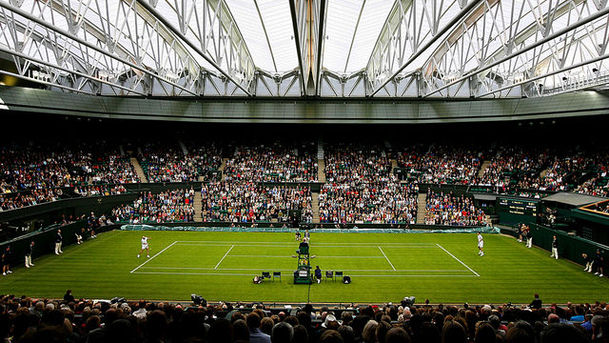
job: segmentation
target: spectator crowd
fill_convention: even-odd
[[[609,330],[609,307],[603,303],[541,306],[541,300],[537,299],[528,306],[513,306],[509,304],[497,306],[485,305],[430,305],[396,304],[357,306],[341,309],[324,307],[314,308],[310,304],[294,309],[273,309],[260,304],[227,303],[209,304],[189,304],[138,301],[129,302],[116,298],[111,301],[78,299],[68,290],[61,301],[7,295],[0,298],[0,334],[5,342],[25,343],[52,342],[94,343],[103,342],[161,342],[176,343],[197,342],[220,343],[246,342],[259,343],[476,343],[563,343],[609,342],[606,334]]]
[[[542,198],[550,192],[569,191],[604,197],[609,196],[609,153],[598,147],[570,147],[518,144],[490,144],[486,147],[463,144],[380,144],[376,142],[334,141],[319,145],[310,141],[229,143],[172,140],[149,143],[129,143],[126,150],[120,145],[102,141],[95,144],[67,143],[58,142],[50,144],[34,143],[23,144],[9,143],[0,146],[0,210],[10,210],[71,197],[122,194],[126,192],[125,184],[140,182],[129,156],[137,156],[148,182],[234,182],[239,189],[250,183],[302,183],[319,182],[318,158],[323,158],[323,173],[326,179],[320,194],[322,221],[329,223],[373,222],[378,223],[410,223],[416,216],[416,201],[413,190],[421,184],[452,184],[492,188],[491,192],[522,197]],[[238,213],[209,213],[208,218],[233,221],[262,220],[279,217],[272,205],[264,210],[245,208],[249,214]],[[300,205],[306,217],[310,218],[310,201],[304,200],[305,206]],[[285,208],[293,209],[289,204],[279,204]],[[231,209],[242,206],[236,202]]]
[[[306,186],[267,185],[259,183],[247,182],[234,182],[224,181],[203,184],[201,189],[202,201],[202,221],[216,221],[238,223],[281,222],[288,222],[289,211],[300,211],[301,222],[312,222],[312,197],[310,187]]]
[[[457,196],[451,193],[439,192],[435,192],[429,189],[427,193],[427,198],[425,224],[432,225],[470,226],[477,226],[486,225],[486,219],[484,211],[475,207],[471,198],[465,195]]]
[[[236,145],[234,154],[231,158],[227,160],[225,170],[226,180],[233,181],[260,182],[315,182],[318,178],[317,150],[315,144],[311,142],[307,142],[300,144],[284,144],[277,142],[271,144],[249,145]]]
[[[131,204],[121,206],[113,209],[111,217],[114,222],[128,222],[133,224],[144,223],[183,222],[190,222],[194,221],[194,195],[195,191],[191,188],[166,191],[155,194],[151,192],[144,192]]]
[[[353,182],[340,184],[334,183],[328,183],[323,186],[319,196],[319,209],[320,223],[336,223],[340,224],[351,223],[398,224],[403,223],[412,224],[416,223],[418,186],[414,184],[407,185],[396,182],[362,183]]]

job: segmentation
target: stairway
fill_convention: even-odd
[[[482,164],[480,169],[478,173],[478,178],[482,178],[486,170],[491,163],[491,161],[485,160]]]
[[[137,158],[132,157],[131,159],[130,157],[130,162],[134,169],[141,183],[147,183],[148,181],[144,172]]]
[[[425,193],[420,193],[418,194],[417,203],[417,213],[416,224],[425,224],[426,210],[426,202],[427,194]]]
[[[226,164],[228,160],[228,158],[223,158],[222,161],[221,165],[218,169],[222,176],[221,175],[221,180],[224,181],[225,179],[224,171],[226,166]]]
[[[390,174],[394,175],[394,171],[397,167],[397,161],[396,159],[392,159],[390,160],[391,164],[391,172]]]
[[[202,191],[199,190],[195,191],[195,192],[193,204],[195,212],[194,217],[194,221],[197,222],[201,222],[203,221],[202,216],[202,197],[201,192]]]
[[[313,219],[313,223],[318,223],[320,222],[319,211],[319,193],[315,192],[313,192],[312,195],[312,203]]]
[[[323,183],[327,182],[326,181],[325,168],[325,163],[324,159],[318,159],[318,182]]]
[[[178,142],[178,143],[182,151],[185,156],[189,153],[187,148],[185,144],[181,141]]]
[[[318,164],[318,182],[324,183],[326,182],[325,171],[325,163],[324,159],[325,154],[324,149],[324,144],[322,139],[318,139],[318,150],[317,154]]]

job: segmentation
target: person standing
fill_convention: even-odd
[[[554,234],[552,244],[552,252],[550,257],[552,258],[558,259],[558,247],[557,238]]]
[[[321,281],[322,277],[322,272],[319,266],[316,266],[316,268],[314,272],[315,273],[315,277],[317,281],[318,285]]]
[[[5,248],[5,249],[2,255],[2,267],[3,275],[11,274],[12,272],[10,269],[11,250],[10,245]]]
[[[595,275],[600,276],[598,277],[603,277],[603,267],[604,259],[600,251],[600,249],[597,249],[596,254],[593,261],[593,265],[591,266],[590,270],[592,270],[592,268],[596,269]]]
[[[58,255],[63,253],[62,249],[62,245],[63,239],[61,232],[61,229],[58,229],[56,234],[55,247],[55,254]]]
[[[25,267],[28,268],[33,267],[34,265],[32,262],[32,258],[33,248],[35,244],[34,241],[30,241],[32,242],[26,247],[25,256]]]
[[[526,246],[527,248],[531,248],[532,247],[532,243],[533,237],[529,226],[528,228],[527,226],[526,231]]]
[[[592,257],[585,253],[582,253],[582,257],[584,261],[585,269],[584,267],[584,272],[590,272],[592,271],[593,259]]]
[[[479,231],[477,235],[478,245],[479,252],[478,255],[480,256],[484,256],[484,250],[483,252],[484,242],[483,237]]]
[[[137,256],[139,259],[140,257],[144,250],[146,250],[148,259],[150,257],[149,252],[149,248],[148,241],[149,237],[145,236],[142,236],[141,241],[141,249]]]

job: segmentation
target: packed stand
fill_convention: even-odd
[[[573,185],[577,183],[579,178],[587,169],[592,168],[594,161],[594,156],[583,154],[571,154],[564,156],[554,156],[549,159],[546,169],[535,178],[526,179],[519,182],[518,185],[520,188],[541,190],[544,191],[569,191],[573,189]]]
[[[328,183],[342,184],[347,183],[351,184],[372,182],[373,183],[395,181],[395,176],[391,173],[392,169],[392,165],[387,153],[381,145],[369,144],[356,144],[336,143],[325,146],[325,171],[326,179]]]
[[[17,209],[29,206],[32,206],[54,201],[69,197],[69,195],[65,194],[61,188],[54,189],[38,189],[10,194],[0,194],[0,210],[4,211]]]
[[[319,215],[321,223],[337,223],[341,224],[350,223],[397,224],[412,224],[416,223],[418,186],[414,184],[405,185],[395,182],[381,182],[377,183],[327,183],[322,187],[319,197]]]
[[[249,182],[228,182],[214,182],[203,184],[201,189],[202,199],[202,213],[203,221],[214,221],[238,223],[273,222],[287,222],[289,217],[289,211],[301,211],[301,222],[312,222],[313,217],[312,210],[312,197],[310,187],[306,186],[272,186]]]
[[[348,224],[371,223],[378,224],[408,224],[416,222],[417,200],[418,187],[416,184],[402,185],[392,173],[392,163],[386,148],[379,144],[354,144],[336,143],[325,146],[325,171],[327,183],[322,187],[319,197],[319,215],[321,223]]]
[[[596,154],[595,159],[595,170],[591,171],[588,176],[589,178],[578,186],[574,189],[577,193],[590,195],[594,196],[609,197],[609,154],[606,152]]]
[[[174,182],[207,181],[212,180],[222,163],[221,153],[221,149],[214,144],[194,144],[189,147],[184,146],[186,151],[176,142],[172,143],[162,144],[156,143],[144,144],[141,149],[140,161],[148,182]]]
[[[307,142],[300,144],[284,144],[276,142],[269,144],[247,145],[236,145],[234,154],[226,163],[224,171],[227,180],[254,182],[314,182],[318,180],[317,146],[312,142]]]
[[[456,196],[453,193],[435,192],[429,189],[427,193],[427,199],[425,220],[425,224],[432,225],[467,226],[479,226],[486,225],[486,219],[484,211],[475,207],[472,199],[466,195]]]
[[[517,182],[521,179],[528,179],[539,174],[544,168],[543,166],[548,158],[547,152],[529,147],[525,148],[521,146],[511,147],[502,146],[489,153],[490,158],[489,163],[483,172],[483,174],[476,182],[478,185],[498,187],[501,191],[506,191],[513,187],[513,183]]]
[[[422,183],[445,184],[471,184],[477,176],[480,169],[481,163],[484,159],[484,155],[482,151],[470,146],[459,146],[439,144],[435,144],[431,146],[418,145],[404,148],[396,155],[397,166],[403,170],[412,181],[416,181]]]
[[[75,147],[80,144],[64,144],[60,143],[40,145],[32,144],[25,146],[10,144],[2,147],[0,151],[0,186],[3,193],[15,192],[36,189],[45,189],[92,184],[117,184],[138,182],[133,168],[127,159],[122,157],[104,142],[99,142],[98,146],[108,150],[91,149],[86,151]]]
[[[60,301],[25,297],[3,296],[0,300],[2,325],[0,331],[3,340],[7,342],[72,342],[76,343],[119,342],[143,343],[156,342],[184,343],[190,342],[227,343],[247,342],[266,343],[491,343],[504,342],[508,343],[531,342],[551,343],[566,342],[573,343],[608,342],[605,336],[609,329],[609,312],[606,304],[602,303],[543,307],[533,302],[529,306],[491,305],[470,306],[393,304],[356,307],[345,309],[317,308],[307,305],[292,310],[270,309],[261,304],[226,303],[197,305],[147,302],[124,302],[123,298],[110,301],[95,301],[76,298],[69,289]]]
[[[123,205],[112,210],[111,218],[116,222],[128,222],[132,224],[145,223],[180,222],[190,222],[194,221],[194,215],[195,211],[193,206],[195,189],[179,189],[159,193],[145,192],[140,195],[132,204],[127,205]]]

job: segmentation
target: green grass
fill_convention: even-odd
[[[529,303],[534,293],[539,293],[545,302],[589,302],[608,299],[609,281],[583,272],[581,267],[568,261],[550,259],[547,251],[535,248],[528,249],[509,236],[485,234],[485,257],[478,257],[475,234],[386,234],[364,233],[312,233],[311,254],[318,256],[311,262],[324,270],[342,270],[354,280],[350,286],[328,280],[310,287],[292,284],[292,272],[296,266],[295,251],[298,245],[290,233],[151,232],[134,232],[112,231],[79,246],[66,247],[62,256],[48,256],[37,259],[33,269],[15,268],[13,274],[0,278],[0,292],[21,295],[59,298],[69,287],[77,297],[102,298],[121,296],[131,299],[168,300],[188,300],[191,293],[202,294],[207,300],[285,302],[306,302],[309,295],[312,302],[354,302],[358,303],[398,301],[405,296],[415,296],[419,302],[427,298],[433,303],[502,303],[506,302]],[[282,271],[282,282],[267,280],[262,284],[253,285],[251,278],[263,271]],[[151,259],[136,257],[142,233],[150,237]]]

